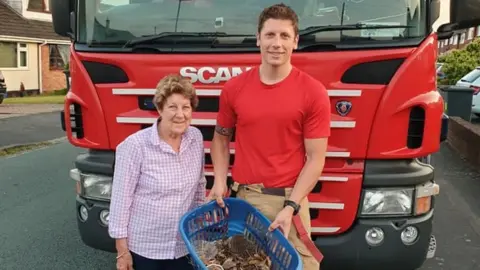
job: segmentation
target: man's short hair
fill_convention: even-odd
[[[263,27],[265,22],[269,19],[286,20],[291,20],[295,35],[298,34],[298,17],[295,11],[290,7],[282,3],[276,4],[265,8],[259,16],[258,24],[258,28],[257,30],[259,34]]]

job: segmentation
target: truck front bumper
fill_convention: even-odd
[[[109,202],[88,200],[77,195],[76,202],[77,224],[82,241],[89,247],[109,252],[116,252],[114,239],[111,238],[108,233],[108,226],[105,222],[105,217],[108,222]]]
[[[433,209],[430,212],[422,216],[414,218],[380,219],[358,219],[349,231],[343,234],[329,237],[314,237],[315,243],[324,255],[324,259],[321,266],[321,270],[350,270],[365,269],[374,270],[379,269],[400,270],[411,270],[419,268],[427,258],[434,254],[436,247],[432,232]],[[76,202],[76,208],[78,228],[82,240],[88,247],[109,252],[115,252],[115,242],[109,235],[107,226],[102,219],[102,211],[109,211],[109,202],[87,200],[77,195]],[[380,228],[384,233],[384,240],[381,245],[373,247],[366,242],[366,232],[372,228]],[[418,238],[412,245],[405,245],[401,239],[401,233],[407,226],[414,226],[418,231]],[[84,207],[82,217],[81,208]]]
[[[358,219],[355,224],[350,230],[342,235],[337,235],[330,237],[319,237],[315,239],[315,243],[324,255],[324,259],[321,266],[321,270],[331,270],[335,269],[350,270],[365,269],[374,270],[379,269],[400,270],[412,270],[421,267],[427,257],[433,256],[436,248],[435,239],[432,232],[433,209],[423,216],[412,218],[384,219]],[[374,247],[370,246],[366,240],[366,232],[372,228],[380,228],[384,234],[384,240],[382,244]],[[401,233],[407,226],[414,226],[418,231],[418,238],[412,245],[405,245],[401,239]]]

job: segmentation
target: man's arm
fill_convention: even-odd
[[[330,135],[331,109],[329,96],[324,86],[319,83],[311,86],[309,94],[306,99],[306,111],[303,128],[304,142],[307,159],[294,187],[290,199],[298,204],[312,191],[322,173],[324,167],[328,143],[328,138]]]
[[[305,164],[302,170],[292,191],[291,195],[289,199],[299,204],[312,190],[315,186],[318,180],[322,173],[324,167],[325,161],[326,152],[328,144],[328,138],[320,138],[318,139],[305,139],[305,144],[307,159]]]
[[[225,128],[218,125],[215,128],[214,136],[212,140],[211,151],[211,156],[214,169],[214,181],[220,184],[226,184],[228,172],[230,154],[229,151],[229,144],[231,140],[233,133],[233,128]]]

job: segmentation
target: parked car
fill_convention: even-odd
[[[5,78],[2,73],[2,71],[0,71],[0,104],[1,104],[6,96],[7,87],[6,86]]]
[[[473,70],[468,73],[464,76],[458,81],[457,80],[456,86],[461,86],[470,87],[472,83],[480,77],[480,65]]]
[[[475,81],[474,80],[470,86],[470,88],[474,88],[472,103],[472,113],[479,117],[480,117],[480,77],[478,77]]]
[[[444,64],[439,62],[437,62],[436,65],[436,71],[437,79],[445,79],[446,77],[445,73],[442,70],[442,68]]]

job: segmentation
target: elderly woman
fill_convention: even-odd
[[[116,156],[109,221],[109,235],[116,240],[117,258],[117,270],[128,270],[158,269],[167,270],[193,269],[186,249],[178,231],[179,221],[183,214],[204,202],[206,193],[206,182],[203,169],[204,159],[203,136],[197,128],[190,126],[192,114],[199,102],[193,86],[188,80],[176,75],[165,76],[159,83],[153,101],[159,113],[159,118],[152,126],[132,134],[119,144],[116,150]]]

